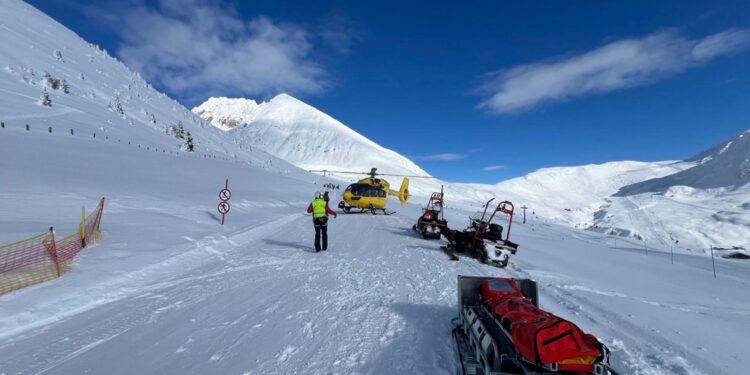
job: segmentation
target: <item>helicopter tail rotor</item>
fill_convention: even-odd
[[[399,200],[401,204],[401,205],[405,205],[409,199],[410,198],[410,194],[408,190],[409,182],[409,181],[408,177],[404,177],[400,188],[398,193]]]

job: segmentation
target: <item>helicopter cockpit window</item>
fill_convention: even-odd
[[[351,192],[351,194],[355,196],[366,197],[379,197],[383,198],[387,195],[384,189],[373,187],[367,184],[353,184],[346,189]]]
[[[367,195],[369,188],[369,186],[365,184],[354,184],[350,187],[351,189],[351,193],[356,196],[369,196]]]

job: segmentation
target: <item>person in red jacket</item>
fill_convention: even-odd
[[[315,246],[316,252],[327,250],[327,229],[328,215],[337,216],[336,212],[329,208],[327,200],[324,199],[324,194],[316,191],[315,198],[307,208],[307,212],[313,214],[313,222],[315,229]]]

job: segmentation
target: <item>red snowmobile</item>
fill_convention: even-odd
[[[592,335],[585,333],[573,323],[539,308],[536,282],[528,279],[493,278],[466,276],[458,276],[458,300],[459,316],[453,320],[453,333],[457,343],[462,374],[529,375],[577,374],[618,375],[609,365],[609,349]]]
[[[424,209],[422,214],[418,219],[417,223],[413,227],[413,229],[419,231],[425,239],[440,239],[441,233],[447,226],[447,222],[444,218],[443,207],[444,209],[444,195],[441,187],[441,192],[432,193],[427,205]]]
[[[446,230],[442,233],[450,243],[444,249],[453,260],[458,260],[454,253],[466,252],[476,257],[481,261],[502,268],[507,266],[511,255],[517,254],[518,244],[509,241],[514,211],[512,202],[506,201],[499,203],[488,217],[486,212],[494,198],[488,201],[485,205],[484,211],[480,217],[470,218],[470,226],[462,231]],[[503,226],[492,222],[497,213],[506,214],[508,218],[506,233],[503,240]]]

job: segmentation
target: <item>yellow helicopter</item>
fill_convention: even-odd
[[[376,173],[377,168],[372,168],[369,173],[365,172],[334,171],[324,170],[312,170],[309,172],[322,172],[324,175],[328,173],[339,174],[367,174],[369,177],[361,179],[355,183],[349,185],[343,192],[343,201],[339,202],[338,207],[346,213],[353,213],[352,209],[359,209],[359,212],[370,212],[375,215],[379,210],[384,214],[388,215],[386,208],[389,196],[396,196],[402,205],[406,204],[410,197],[408,189],[409,185],[409,177],[426,178],[433,178],[424,176],[414,176],[387,174]],[[384,179],[375,176],[397,176],[404,177],[399,191],[391,190],[389,182]]]

